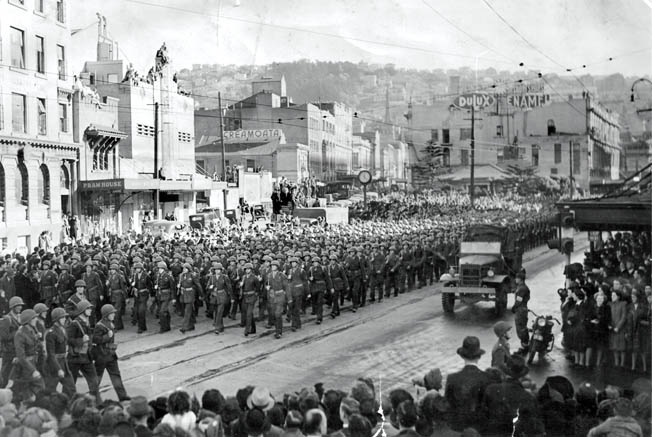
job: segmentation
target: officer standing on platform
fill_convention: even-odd
[[[330,263],[327,269],[327,274],[331,279],[332,287],[330,291],[332,295],[331,300],[331,318],[334,318],[340,315],[340,307],[341,297],[349,287],[348,279],[342,267],[337,263],[338,257],[334,254],[329,255]]]
[[[273,314],[273,318],[275,326],[275,338],[277,339],[281,338],[282,334],[283,320],[282,314],[286,304],[286,298],[287,294],[288,282],[286,275],[282,272],[279,271],[279,262],[275,260],[271,262],[271,271],[267,276],[267,281],[266,288],[269,293],[269,298]],[[270,320],[272,317],[270,314]]]
[[[68,340],[65,326],[67,316],[66,311],[62,308],[57,308],[52,311],[51,315],[53,326],[45,332],[45,341],[47,358],[44,370],[44,379],[46,391],[54,392],[59,382],[62,386],[62,390],[70,399],[75,394],[76,388],[67,362]]]
[[[171,318],[170,311],[170,302],[172,298],[172,293],[175,288],[175,283],[174,279],[167,269],[165,262],[161,261],[157,264],[158,270],[158,274],[156,282],[154,286],[159,304],[159,320],[160,328],[159,333],[169,332],[171,328],[170,325]]]
[[[14,336],[20,326],[20,315],[25,302],[18,296],[12,296],[9,301],[9,313],[0,320],[0,346],[1,350],[2,366],[0,370],[0,388],[6,387],[9,381],[9,377],[13,368],[15,356]]]
[[[146,321],[147,304],[149,297],[152,292],[153,286],[152,281],[148,274],[144,271],[144,267],[142,263],[138,262],[133,265],[134,273],[132,285],[133,289],[135,310],[136,314],[136,319],[138,327],[138,334],[142,333],[147,330]]]
[[[92,342],[93,340],[93,355],[98,384],[101,382],[105,370],[106,370],[120,402],[130,400],[130,398],[127,394],[121,378],[116,351],[117,347],[115,343],[113,319],[117,316],[117,311],[111,304],[104,304],[101,309],[102,318],[96,325],[93,331]]]
[[[530,297],[530,291],[528,287],[525,283],[525,271],[522,270],[516,274],[516,281],[515,302],[512,308],[512,312],[515,314],[515,326],[517,335],[521,342],[521,348],[517,353],[524,353],[528,350],[529,342],[529,336],[527,324],[528,320],[528,304]]]
[[[120,272],[119,265],[116,263],[111,263],[109,270],[109,276],[107,280],[107,289],[112,303],[116,309],[117,312],[115,320],[115,324],[116,330],[120,330],[124,329],[122,318],[124,313],[126,298],[126,284],[124,276]]]
[[[245,330],[244,335],[255,334],[256,332],[256,328],[254,318],[254,308],[256,301],[257,294],[260,284],[257,277],[253,273],[253,265],[250,263],[245,263],[244,267],[245,273],[241,282],[241,287],[242,311],[245,317]]]
[[[181,332],[184,333],[195,329],[195,299],[201,299],[203,291],[199,282],[195,275],[192,272],[192,266],[188,263],[184,263],[182,272],[179,276],[178,287],[178,299],[184,304],[184,314]]]
[[[212,267],[213,273],[209,275],[206,285],[207,287],[207,304],[211,307],[210,311],[213,315],[213,323],[216,335],[224,332],[223,318],[226,304],[232,292],[231,287],[231,282],[227,276],[223,273],[223,264],[214,261]]]
[[[313,310],[316,315],[316,324],[321,324],[323,317],[324,293],[333,288],[330,277],[325,269],[320,264],[320,259],[316,256],[312,258],[312,265],[309,270],[309,276],[311,287],[311,293],[313,305]]]
[[[101,403],[99,391],[99,383],[94,365],[90,355],[91,340],[92,330],[89,324],[89,319],[93,310],[91,302],[84,300],[79,302],[73,314],[74,320],[68,325],[67,330],[68,343],[70,347],[68,355],[68,366],[75,384],[80,372],[86,380],[90,393],[95,397],[98,404]]]

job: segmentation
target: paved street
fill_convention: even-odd
[[[420,376],[432,368],[439,367],[445,375],[459,368],[462,362],[455,352],[465,335],[478,336],[484,349],[488,351],[480,362],[482,368],[490,365],[490,351],[495,339],[491,328],[496,320],[490,303],[471,306],[457,305],[454,317],[446,316],[442,311],[440,286],[436,285],[405,294],[365,308],[355,314],[348,311],[334,321],[329,318],[321,325],[316,325],[313,318],[309,318],[303,329],[295,333],[288,329],[281,340],[274,340],[272,332],[258,326],[259,335],[246,338],[238,324],[231,324],[224,335],[217,336],[211,332],[202,312],[196,331],[183,335],[177,330],[164,335],[154,334],[155,322],[150,323],[150,334],[138,336],[134,333],[121,331],[118,337],[123,339],[118,349],[124,381],[131,395],[144,394],[149,397],[166,393],[178,386],[184,386],[200,395],[206,388],[216,387],[229,395],[247,384],[264,384],[278,395],[323,381],[326,387],[346,388],[359,376],[382,378],[383,387],[406,386],[412,377]],[[528,283],[532,291],[531,309],[538,313],[559,315],[559,301],[555,291],[563,282],[562,274],[565,257],[556,252],[540,248],[526,255],[525,267],[528,273]],[[555,373],[569,374],[574,381],[586,380],[591,374],[569,372],[558,341],[545,363],[533,365],[531,376],[540,385],[547,375]],[[106,375],[102,389],[106,397],[115,397]],[[607,381],[630,380],[626,375],[606,375]],[[572,260],[581,262],[585,239]],[[504,320],[513,320],[512,314],[508,311]],[[512,339],[512,350],[518,341]]]

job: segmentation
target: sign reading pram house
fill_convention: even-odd
[[[274,139],[280,139],[283,134],[281,129],[258,129],[254,130],[247,130],[225,131],[224,134],[224,140],[231,142],[259,142],[268,141]]]
[[[124,189],[124,179],[104,179],[102,180],[98,180],[80,181],[80,186],[79,187],[81,191],[120,191]]]

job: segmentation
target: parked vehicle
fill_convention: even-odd
[[[558,320],[552,316],[548,315],[539,315],[529,309],[528,313],[532,313],[535,317],[530,330],[532,333],[529,346],[527,361],[528,364],[532,364],[535,354],[539,353],[539,362],[543,359],[547,353],[551,352],[554,346],[554,334],[551,332],[555,322],[561,324]]]
[[[152,220],[143,224],[143,229],[144,233],[149,233],[155,237],[159,236],[165,239],[169,239],[177,235],[182,237],[188,235],[188,227],[185,223],[177,221],[159,220]]]

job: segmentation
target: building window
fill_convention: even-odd
[[[255,169],[255,160],[249,159],[246,160],[246,165],[247,171],[254,171]]]
[[[183,142],[191,142],[192,138],[191,134],[190,133],[182,132],[178,132],[178,141]]]
[[[12,93],[12,128],[13,132],[24,133],[26,132],[26,108],[25,95],[14,93]]]
[[[63,103],[59,103],[59,127],[60,132],[68,132],[67,106],[67,104]]]
[[[463,149],[465,150],[461,150],[461,164],[465,166],[469,165],[469,150]]]
[[[573,147],[572,151],[573,155],[573,170],[574,174],[580,174],[581,170],[581,157],[580,144],[577,142],[573,142]]]
[[[45,63],[44,42],[44,38],[36,35],[36,69],[37,73],[44,74],[45,72]]]
[[[535,144],[534,143],[531,147],[531,157],[532,165],[536,167],[539,165],[539,146]]]
[[[558,169],[556,168],[551,168],[550,171],[551,175],[557,175],[558,173]]]
[[[556,128],[555,123],[553,119],[549,119],[547,122],[547,135],[550,136],[555,135],[556,133]]]
[[[44,11],[44,0],[35,0],[35,4],[34,8],[36,12],[43,13]]]
[[[439,133],[438,129],[431,129],[431,140],[434,144],[435,143],[439,141]]]
[[[464,140],[471,139],[472,135],[471,133],[472,129],[470,128],[461,128],[460,131],[460,140]]]
[[[555,143],[554,146],[554,164],[558,164],[562,162],[562,147],[561,143]]]
[[[10,28],[11,34],[11,66],[23,69],[25,68],[25,48],[24,33],[22,30],[12,27]]]
[[[47,126],[46,103],[46,98],[37,98],[37,109],[38,131],[38,135],[46,135],[47,131]]]
[[[58,76],[60,80],[66,80],[66,76],[65,53],[65,47],[60,45],[57,45],[57,58],[58,72]]]
[[[445,144],[450,144],[450,136],[449,129],[443,129],[442,132],[442,143]]]
[[[29,206],[29,190],[28,173],[27,168],[24,162],[19,162],[18,167],[18,172],[16,172],[17,177],[16,184],[16,199],[18,203],[25,206]]]
[[[155,130],[153,126],[146,125],[142,124],[137,124],[137,135],[144,136],[154,137],[155,135]]]
[[[57,21],[61,23],[65,23],[65,7],[64,0],[57,0]]]
[[[498,137],[502,137],[503,135],[503,126],[501,125],[497,125],[496,128],[496,136]]]
[[[45,164],[41,164],[40,168],[40,172],[38,180],[38,198],[40,203],[47,205],[49,205],[50,201],[50,180],[49,169]]]

